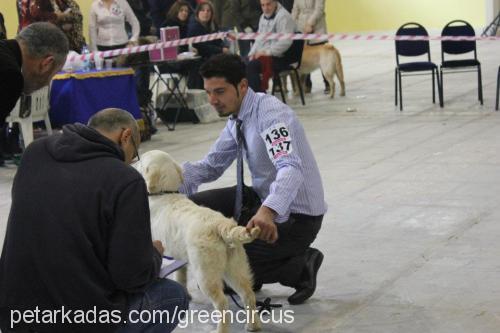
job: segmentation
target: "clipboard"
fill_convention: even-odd
[[[174,258],[167,256],[163,256],[162,260],[162,264],[160,269],[159,276],[161,278],[165,278],[169,275],[183,267],[187,264],[187,262],[182,260],[175,260]]]

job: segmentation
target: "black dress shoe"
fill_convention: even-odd
[[[302,279],[299,283],[296,288],[296,292],[287,298],[290,305],[295,305],[303,303],[314,294],[316,287],[316,283],[317,273],[322,263],[324,256],[318,249],[310,248],[306,250],[307,257],[304,271],[302,274]]]

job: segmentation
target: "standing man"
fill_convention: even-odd
[[[249,227],[259,226],[262,231],[259,240],[245,246],[254,275],[254,287],[269,283],[278,283],[297,289],[288,299],[290,304],[300,304],[313,295],[316,287],[316,277],[324,256],[319,250],[310,247],[321,227],[323,216],[327,209],[319,170],[302,126],[291,109],[273,96],[254,92],[248,85],[245,65],[239,56],[233,55],[217,55],[204,64],[200,71],[209,100],[220,116],[230,117],[224,129],[206,157],[198,162],[188,162],[183,165],[184,183],[180,190],[189,195],[195,203],[217,210],[229,217],[234,215],[239,224]],[[235,187],[212,190],[196,193],[199,185],[218,179],[236,158],[238,163],[239,185],[243,177],[242,164],[243,155],[251,172],[252,188]],[[244,202],[240,205],[242,193]]]
[[[13,330],[23,332],[82,333],[113,332],[120,327],[120,333],[137,332],[171,332],[178,323],[179,317],[174,318],[175,313],[187,309],[188,304],[186,290],[174,281],[158,278],[163,250],[161,242],[152,242],[147,188],[143,178],[130,164],[138,158],[139,131],[136,121],[130,113],[119,109],[106,109],[95,114],[89,121],[89,125],[76,124],[64,126],[62,135],[54,135],[34,141],[25,151],[13,183],[12,202],[0,264],[0,326],[3,333],[9,333]],[[40,317],[19,317],[14,312],[31,311],[40,310]],[[52,321],[43,320],[42,313],[55,313]],[[134,325],[132,321],[139,320],[137,313],[150,312]],[[65,313],[64,319],[57,315],[57,311]]]
[[[14,107],[22,93],[29,94],[49,84],[52,78],[57,72],[61,70],[65,62],[69,47],[67,38],[63,32],[56,26],[50,23],[44,22],[32,24],[22,30],[14,40],[0,40],[0,128],[4,125],[5,119]],[[0,165],[4,163],[0,147]]]
[[[263,92],[267,90],[269,78],[272,76],[273,70],[277,70],[289,66],[283,58],[283,54],[292,46],[292,40],[267,40],[257,39],[253,45],[248,55],[249,59],[247,74],[249,85],[254,91]],[[276,0],[260,0],[261,8],[263,13],[260,18],[258,32],[263,34],[268,33],[294,33],[296,29],[296,25],[290,13]]]

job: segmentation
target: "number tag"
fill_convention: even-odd
[[[271,160],[276,160],[283,156],[289,155],[292,151],[292,139],[287,127],[284,123],[280,123],[274,125],[270,127],[266,130],[261,133],[261,137],[262,137],[266,145],[267,151],[269,155]]]

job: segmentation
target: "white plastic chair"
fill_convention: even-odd
[[[19,123],[25,148],[34,140],[33,129],[33,122],[44,121],[47,132],[50,136],[53,133],[49,117],[49,86],[46,86],[32,93],[31,98],[31,110],[30,115],[25,118],[20,118],[20,107],[21,97],[18,101],[15,107],[5,121],[9,123],[9,127],[12,127],[13,123]]]

